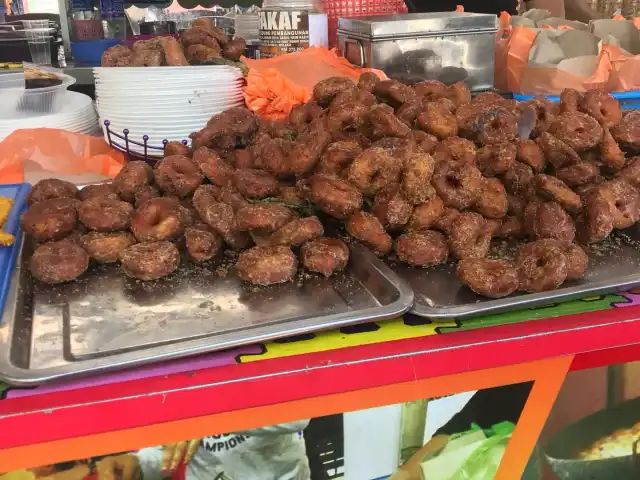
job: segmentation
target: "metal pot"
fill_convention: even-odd
[[[596,460],[582,460],[577,458],[580,451],[588,447],[598,440],[613,433],[617,430],[629,428],[640,421],[640,398],[638,398],[598,412],[582,419],[577,422],[566,427],[548,442],[544,450],[546,458],[555,474],[562,480],[616,480],[636,478],[640,478],[640,463],[639,448],[640,438],[634,445],[634,452],[624,457]]]

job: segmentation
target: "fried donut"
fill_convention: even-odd
[[[324,234],[324,228],[319,219],[315,216],[299,218],[293,219],[277,230],[269,237],[267,243],[273,245],[299,246]]]
[[[441,215],[437,218],[433,224],[433,228],[441,231],[447,235],[460,215],[460,213],[457,209],[449,207],[445,207]]]
[[[158,279],[167,276],[176,270],[180,263],[180,256],[177,248],[173,243],[166,241],[155,241],[157,242],[139,243],[131,246],[121,253],[120,258],[122,269],[127,276],[144,281],[149,281]]]
[[[224,203],[218,201],[208,192],[201,186],[196,191],[193,198],[193,204],[200,218],[218,234],[222,237],[225,242],[234,250],[239,250],[246,247],[251,244],[251,238],[246,232],[242,232],[237,229],[236,217],[233,207]]]
[[[368,123],[369,131],[368,136],[373,140],[389,137],[408,138],[411,134],[411,129],[404,123],[395,116],[393,110],[384,105],[376,105],[369,108]]]
[[[45,243],[36,248],[30,260],[30,271],[33,277],[44,283],[51,284],[57,284],[71,281],[76,279],[87,270],[89,263],[89,256],[82,247],[73,242],[63,240],[61,241],[51,242]]]
[[[164,156],[166,157],[176,155],[180,155],[189,157],[191,154],[191,150],[189,146],[181,142],[177,141],[169,141],[164,147]]]
[[[161,196],[160,192],[155,186],[149,185],[140,188],[135,192],[134,197],[134,206],[138,207],[147,201],[153,198],[157,198]]]
[[[324,109],[316,102],[312,101],[307,103],[296,105],[292,110],[289,115],[288,121],[296,130],[308,124],[323,113]]]
[[[458,122],[454,114],[449,111],[440,104],[434,103],[428,103],[423,112],[417,117],[418,124],[422,130],[437,137],[438,139],[442,140],[450,137],[454,137],[458,135]]]
[[[575,226],[572,219],[558,203],[552,201],[537,204],[533,215],[531,227],[531,232],[536,239],[552,238],[563,244],[569,244],[573,242],[575,238]]]
[[[524,226],[522,221],[519,216],[511,215],[507,215],[502,221],[500,226],[494,234],[495,237],[502,238],[521,238],[525,235]]]
[[[519,284],[518,273],[512,264],[504,260],[498,260],[483,258],[462,259],[457,265],[456,269],[456,273],[461,282],[477,294],[490,298],[501,298],[510,295],[518,289]]]
[[[431,228],[442,215],[444,211],[444,202],[437,196],[435,196],[426,202],[415,207],[410,218],[406,228],[407,231],[418,230],[425,230]]]
[[[371,213],[376,216],[387,230],[398,230],[406,225],[413,211],[413,205],[408,201],[400,190],[395,186],[389,186],[376,194],[371,210]]]
[[[582,162],[577,164],[567,166],[555,171],[555,176],[571,188],[576,187],[596,182],[600,176],[600,171],[597,164],[590,162]]]
[[[233,167],[228,164],[214,151],[206,147],[200,147],[193,153],[193,161],[202,172],[212,183],[221,187],[229,185],[233,182],[233,177],[234,171]]]
[[[538,137],[549,130],[550,125],[556,120],[559,113],[559,105],[551,101],[544,98],[536,98],[523,103],[527,106],[529,106],[534,109],[536,116],[536,121],[534,129],[532,132],[532,137]]]
[[[121,198],[125,201],[129,202],[133,202],[135,198],[135,194],[137,190],[151,183],[153,179],[153,170],[145,161],[133,161],[124,165],[124,166],[113,180],[113,184]]]
[[[283,246],[255,246],[241,253],[236,264],[236,270],[239,278],[250,283],[264,286],[289,282],[293,279],[298,267],[298,262],[296,257],[289,247]]]
[[[478,142],[484,145],[490,145],[510,143],[516,139],[517,135],[517,117],[512,113],[503,109],[490,110],[479,117],[474,128]]]
[[[362,152],[352,163],[349,168],[347,174],[348,180],[361,190],[366,195],[374,195],[383,188],[391,184],[397,184],[400,177],[402,165],[389,155],[388,151],[378,147],[370,147]]]
[[[517,153],[516,154],[516,160],[521,162],[531,167],[535,173],[539,173],[543,171],[546,165],[546,160],[542,151],[536,142],[530,139],[518,139],[516,142]]]
[[[419,152],[418,146],[413,138],[387,137],[376,141],[370,146],[373,148],[381,148],[386,150],[389,154],[392,157],[403,164],[412,156]]]
[[[240,231],[258,230],[262,234],[272,233],[288,223],[294,216],[294,212],[289,208],[281,204],[251,204],[238,210],[236,214],[236,228]]]
[[[640,156],[630,158],[625,167],[623,168],[616,174],[616,178],[620,179],[625,181],[636,188],[640,188]]]
[[[384,80],[376,83],[372,92],[380,101],[389,105],[395,109],[401,106],[401,105],[414,99],[416,95],[412,88],[396,80]]]
[[[326,120],[327,129],[331,132],[357,131],[362,127],[369,112],[368,108],[361,103],[351,100],[336,105],[332,104],[329,110]]]
[[[561,168],[568,165],[579,163],[581,160],[580,156],[570,147],[565,143],[547,132],[545,132],[538,137],[536,141],[546,157],[548,162],[552,164],[556,168]]]
[[[312,202],[325,213],[335,218],[343,220],[361,208],[363,201],[363,195],[357,187],[346,181],[334,176],[323,174],[314,174],[309,181],[310,192],[309,197]]]
[[[565,89],[561,92],[560,99],[559,107],[560,113],[573,112],[578,112],[579,105],[582,100],[582,94],[574,89]]]
[[[356,86],[353,81],[345,77],[330,77],[317,83],[313,89],[313,100],[317,102],[322,107],[328,107],[329,105],[336,95],[345,90],[355,90]]]
[[[31,190],[27,198],[27,204],[32,205],[36,203],[56,198],[75,198],[78,193],[78,189],[75,184],[63,180],[55,179],[44,179],[35,184]]]
[[[640,111],[635,110],[625,114],[620,122],[612,128],[611,132],[616,141],[620,143],[622,147],[636,151],[640,149]]]
[[[622,118],[622,112],[619,101],[604,91],[595,89],[586,91],[580,100],[579,105],[580,110],[588,114],[600,123],[604,128],[611,128],[620,122]]]
[[[347,266],[350,252],[348,246],[340,240],[335,238],[320,237],[304,244],[300,251],[300,257],[303,267],[310,271],[319,273],[328,278],[335,273],[342,270]]]
[[[79,190],[77,196],[78,200],[83,201],[92,198],[104,197],[113,200],[121,200],[115,188],[112,184],[95,184],[93,185],[89,185]]]
[[[340,175],[344,169],[348,167],[358,155],[362,153],[362,149],[357,142],[348,140],[335,142],[328,145],[322,154],[315,168],[316,172],[336,175]]]
[[[421,130],[413,130],[412,133],[413,139],[419,148],[426,153],[432,154],[439,143],[437,137],[436,137]]]
[[[474,209],[479,213],[486,217],[499,219],[504,217],[507,213],[508,209],[508,204],[507,195],[503,184],[497,178],[482,178],[479,195],[474,204]]]
[[[78,200],[63,197],[59,197],[35,203],[22,215],[21,220],[22,227],[25,233],[29,235],[37,242],[43,242],[51,240],[58,240],[65,237],[75,230],[77,221],[77,208]]]
[[[515,162],[509,171],[506,172],[502,177],[503,184],[511,197],[517,197],[526,200],[534,194],[532,182],[534,174],[531,168],[527,165],[520,162]]]
[[[414,84],[413,87],[415,92],[418,97],[425,99],[429,101],[434,101],[438,99],[448,97],[449,93],[449,88],[443,83],[439,81],[435,80],[427,80]]]
[[[401,186],[404,196],[411,204],[418,205],[424,203],[434,196],[435,192],[430,183],[435,169],[435,162],[431,155],[424,153],[415,153],[404,161]]]
[[[253,169],[239,169],[234,172],[233,179],[235,188],[244,196],[250,198],[264,198],[276,194],[278,187],[277,179],[270,174],[261,170]]]
[[[471,92],[467,87],[464,82],[460,81],[453,84],[448,88],[447,97],[449,99],[455,104],[456,108],[461,105],[469,104],[471,101]]]
[[[396,240],[395,245],[395,251],[399,260],[412,266],[425,268],[442,264],[446,262],[449,256],[449,247],[446,238],[441,232],[430,230],[424,231],[412,231],[399,236]]]
[[[477,165],[477,151],[474,143],[467,139],[459,137],[449,137],[441,142],[435,147],[433,155],[435,162],[438,163],[445,162],[449,164],[469,164],[474,166]]]
[[[579,195],[574,192],[560,179],[544,174],[539,174],[533,177],[532,183],[538,194],[542,196],[558,203],[570,213],[578,213],[582,208],[582,202]]]
[[[223,240],[205,224],[197,224],[186,229],[184,234],[187,253],[191,260],[198,263],[207,261],[215,257],[221,249],[223,244]]]
[[[392,247],[392,240],[378,219],[373,215],[367,212],[359,211],[350,216],[347,222],[346,227],[348,233],[355,238],[360,241],[372,250],[374,254],[381,256],[385,255],[391,251]]]
[[[490,245],[492,233],[488,228],[486,220],[479,214],[471,212],[463,212],[454,220],[448,232],[449,238],[449,242],[452,252],[459,260],[467,258],[483,258],[487,255]]]
[[[89,255],[94,260],[100,263],[112,263],[118,261],[122,252],[133,244],[137,243],[135,238],[130,232],[112,232],[106,233],[93,231],[79,237],[79,243]]]
[[[478,166],[481,172],[486,176],[490,177],[506,173],[515,162],[517,153],[517,146],[512,143],[507,143],[503,144],[499,144],[487,145],[480,150],[478,156]]]
[[[586,114],[578,112],[563,113],[550,125],[549,132],[576,152],[587,150],[599,144],[603,136],[603,129],[597,121],[592,117]]]
[[[179,208],[179,203],[169,198],[155,198],[149,200],[136,209],[131,218],[131,224],[130,229],[138,241],[143,242],[158,242],[175,239],[183,233],[185,227],[182,214]]]
[[[130,203],[118,200],[114,200],[104,197],[98,197],[96,198],[91,198],[80,203],[78,210],[78,216],[80,221],[89,229],[103,232],[108,232],[126,230],[129,226],[133,212],[133,207]]]
[[[577,233],[582,243],[596,243],[602,241],[610,235],[614,227],[615,204],[602,194],[598,187],[588,194],[585,199],[585,203],[583,215],[580,219],[578,226]]]
[[[609,170],[616,171],[624,167],[625,163],[625,154],[615,140],[608,129],[604,129],[602,141],[599,147],[601,154],[601,159],[608,168]]]
[[[563,246],[553,239],[543,239],[523,245],[520,249],[517,260],[517,267],[519,279],[519,289],[528,292],[540,292],[552,290],[557,288],[567,279],[568,269],[567,260]]]
[[[459,209],[463,209],[471,207],[478,198],[480,191],[482,176],[479,170],[474,166],[467,164],[451,167],[440,163],[436,168],[432,180],[432,184],[436,191],[443,201],[445,205]]]
[[[361,89],[365,91],[372,92],[377,84],[381,81],[377,74],[373,72],[365,72],[360,75],[357,86]]]
[[[158,163],[155,170],[155,180],[158,186],[167,193],[176,195],[180,197],[185,197],[193,193],[197,187],[201,184],[204,178],[198,166],[187,157],[180,155],[167,156]]]
[[[583,277],[588,267],[589,259],[586,253],[579,245],[572,243],[565,248],[564,253],[567,259],[567,280],[575,280]]]
[[[613,206],[613,227],[617,229],[622,229],[630,227],[638,221],[640,212],[640,195],[636,188],[623,181],[617,180],[605,182],[599,187],[600,194],[606,198]]]
[[[326,146],[330,144],[332,137],[327,131],[321,131],[315,134],[310,134],[308,138],[304,135],[298,138],[300,140],[294,143],[287,159],[289,171],[288,172],[299,176],[307,173],[313,169],[319,160]]]
[[[424,99],[418,98],[402,105],[395,113],[396,117],[406,125],[410,128],[414,128],[417,119],[420,114],[424,108]]]

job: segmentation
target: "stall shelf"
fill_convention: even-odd
[[[324,415],[368,406],[366,401],[357,405],[346,400],[348,395],[398,386],[435,378],[456,383],[456,375],[472,375],[504,367],[562,358],[575,370],[640,359],[640,291],[588,298],[538,309],[451,322],[439,323],[408,315],[401,319],[292,338],[119,373],[30,388],[4,386],[3,399],[0,403],[0,428],[11,435],[0,435],[0,465],[6,470],[113,452],[112,445],[124,450],[204,435],[202,419],[217,414],[217,428],[229,431],[254,423],[265,424],[288,419],[286,406],[291,402],[308,402],[308,415]],[[176,422],[185,422],[177,434]],[[514,377],[512,383],[523,380]]]

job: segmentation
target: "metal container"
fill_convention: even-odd
[[[411,312],[419,316],[436,319],[450,319],[485,315],[544,306],[560,302],[578,299],[586,296],[619,292],[640,286],[640,224],[623,231],[616,232],[607,240],[601,244],[591,245],[586,250],[589,257],[589,266],[583,279],[566,282],[556,290],[538,293],[519,293],[498,299],[489,299],[476,294],[461,284],[455,273],[455,265],[450,263],[429,269],[420,269],[397,263],[390,267],[414,289],[415,303]],[[511,245],[507,248],[500,244],[491,256],[506,258],[515,258],[517,244]]]
[[[272,287],[249,286],[239,280],[231,263],[223,259],[203,265],[187,264],[170,277],[152,282],[142,282],[126,277],[117,265],[96,266],[86,275],[74,282],[53,286],[34,281],[29,273],[28,264],[32,249],[29,241],[24,241],[14,272],[0,326],[0,379],[16,385],[33,385],[57,379],[130,367],[325,329],[398,317],[413,305],[413,291],[368,250],[358,245],[351,246],[351,259],[345,271],[330,278],[302,273],[294,282]]]
[[[338,18],[338,41],[340,53],[354,65],[383,70],[389,77],[411,85],[424,80],[438,80],[449,85],[463,80],[471,90],[478,91],[493,88],[494,70],[494,55],[498,20],[495,15],[450,12],[446,13],[428,13],[350,18]]]

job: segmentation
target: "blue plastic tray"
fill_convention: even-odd
[[[21,243],[22,231],[20,227],[20,215],[25,210],[27,196],[31,189],[31,184],[13,184],[9,185],[0,185],[0,197],[11,198],[14,202],[8,218],[2,229],[16,237],[16,241],[12,247],[4,247],[0,246],[0,312],[4,311],[5,300],[9,289],[12,274]]]
[[[623,110],[633,110],[640,109],[640,91],[635,91],[631,92],[626,92],[612,93],[611,95],[617,99],[618,99]],[[526,95],[513,93],[513,99],[520,101],[526,101],[534,98],[534,95]],[[545,96],[545,98],[554,102],[559,102],[559,96]]]

